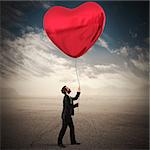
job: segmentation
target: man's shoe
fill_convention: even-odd
[[[57,145],[61,148],[65,148],[66,146],[62,144],[59,144]]]
[[[71,143],[71,145],[80,145],[80,143],[78,142],[73,142],[75,143]]]

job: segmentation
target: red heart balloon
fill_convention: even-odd
[[[69,56],[76,58],[81,56],[87,52],[90,47],[94,44],[103,31],[105,23],[105,19],[106,20],[104,11],[100,5],[95,2],[87,2],[80,5],[80,6],[73,9],[66,8],[61,6],[55,6],[51,8],[45,13],[43,22],[44,28],[48,36],[55,45],[66,54]]]

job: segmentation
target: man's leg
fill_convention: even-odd
[[[75,131],[72,118],[70,117],[68,120],[68,124],[70,128],[70,139],[72,144],[75,143],[76,143],[75,136]]]
[[[67,128],[67,122],[64,118],[62,121],[62,127],[59,134],[58,139],[58,144],[62,144],[62,140]]]

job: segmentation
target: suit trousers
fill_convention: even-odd
[[[75,137],[75,131],[72,118],[71,116],[67,116],[69,117],[64,117],[66,118],[62,119],[62,127],[59,134],[58,139],[58,144],[62,144],[62,140],[66,131],[66,130],[69,125],[70,131],[70,139],[71,143],[75,143],[76,142]]]

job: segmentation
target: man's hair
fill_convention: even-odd
[[[61,91],[64,95],[66,92],[66,86],[63,86],[61,90]]]

